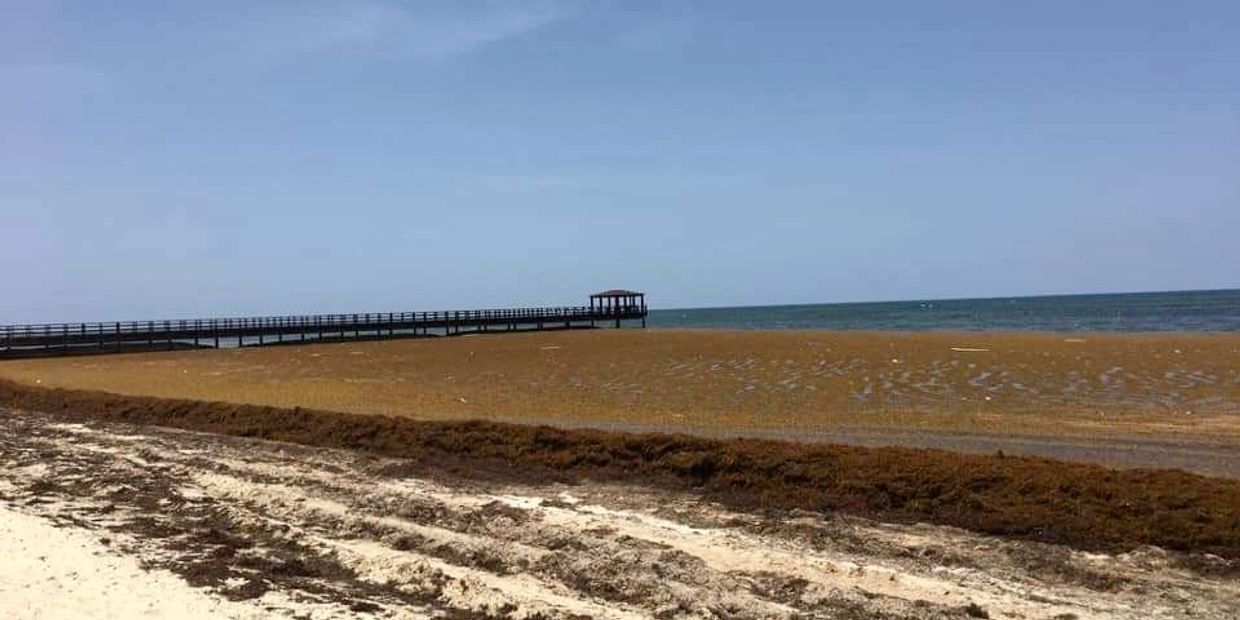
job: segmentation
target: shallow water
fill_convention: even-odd
[[[1231,332],[1240,331],[1240,289],[1228,290],[945,300],[709,308],[651,311],[650,326],[674,328],[889,330],[1104,331],[1156,331]]]

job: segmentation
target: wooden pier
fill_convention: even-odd
[[[592,296],[590,306],[541,307],[424,312],[398,312],[226,318],[11,325],[0,327],[0,356],[8,358],[200,348],[221,348],[276,345],[289,343],[364,340],[391,338],[450,336],[472,333],[584,328],[597,327],[600,323],[620,327],[624,321],[638,321],[645,328],[648,311],[643,294],[630,291],[610,291]]]

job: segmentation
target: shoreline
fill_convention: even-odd
[[[903,328],[887,329],[869,327],[861,328],[792,327],[784,328],[758,327],[664,326],[650,323],[644,330],[648,331],[673,332],[766,333],[770,334],[791,333],[820,334],[858,334],[878,336],[887,335],[910,335],[925,334],[971,336],[982,335],[1005,336],[1014,335],[1082,337],[1169,336],[1233,337],[1240,336],[1240,330],[1130,330],[1062,330],[1040,329],[940,328],[931,327],[914,329]]]
[[[1126,437],[1111,439],[1009,434],[1004,436],[985,432],[896,430],[888,428],[845,427],[814,430],[791,430],[693,427],[658,424],[635,424],[618,422],[574,423],[557,420],[526,419],[518,423],[572,430],[585,429],[612,432],[681,434],[710,439],[753,439],[808,444],[834,444],[871,448],[891,447],[936,450],[975,455],[1006,455],[1044,458],[1071,463],[1092,464],[1118,469],[1158,469],[1179,470],[1203,476],[1240,479],[1240,448],[1233,442],[1223,440],[1181,439],[1160,439],[1149,437]]]

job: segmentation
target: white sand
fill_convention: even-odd
[[[6,618],[52,620],[162,618],[190,620],[214,618],[245,619],[270,617],[261,606],[230,602],[193,588],[167,570],[147,571],[140,567],[136,559],[116,553],[94,534],[86,530],[56,527],[46,520],[0,507],[0,598]]]

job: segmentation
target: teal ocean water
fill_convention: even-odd
[[[1028,331],[1133,331],[1240,332],[1240,288],[1231,290],[1077,295],[974,299],[709,308],[650,311],[650,326],[666,328],[781,329],[868,330],[1005,330]]]

